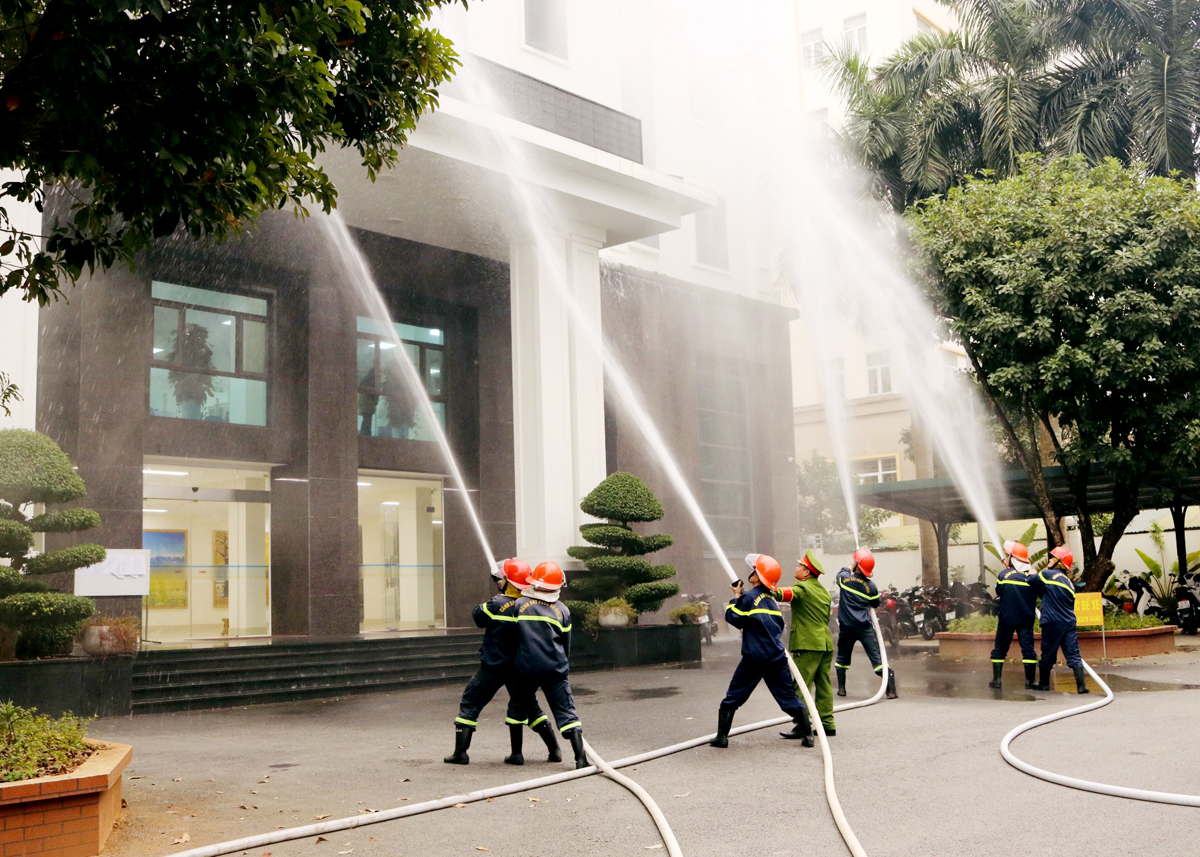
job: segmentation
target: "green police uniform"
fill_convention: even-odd
[[[827,733],[835,729],[833,711],[833,696],[831,674],[834,656],[834,646],[829,627],[831,611],[831,595],[821,584],[816,575],[778,592],[777,600],[791,605],[791,623],[788,647],[803,678],[812,687],[817,713]]]

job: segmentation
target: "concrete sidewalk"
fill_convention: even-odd
[[[543,761],[540,740],[527,732],[525,767],[502,765],[508,746],[501,701],[484,712],[467,767],[444,765],[461,687],[448,687],[317,702],[96,722],[95,736],[134,744],[136,754],[125,779],[129,812],[104,853],[113,857],[155,857],[190,847],[312,822],[317,816],[343,817],[569,770]],[[1117,799],[1066,789],[1025,776],[1002,761],[997,748],[1005,731],[1031,718],[1079,704],[1077,695],[1024,692],[1015,670],[1003,692],[988,690],[989,664],[947,663],[923,653],[897,663],[901,699],[838,715],[838,735],[831,740],[838,793],[851,824],[871,857],[890,855],[1132,855],[1197,853],[1198,810]],[[687,855],[838,855],[847,853],[825,805],[819,749],[806,750],[768,730],[733,738],[727,751],[704,747],[625,770],[659,800]],[[594,777],[560,786],[331,835],[257,849],[253,857],[416,855],[600,855],[653,853],[660,841],[649,817],[633,797],[614,783]],[[1038,766],[1079,777],[1160,790],[1200,793],[1200,751],[1193,741],[1200,697],[1200,654],[1193,650],[1106,667],[1119,697],[1105,709],[1036,730],[1013,745],[1018,756]],[[580,674],[574,688],[586,735],[597,751],[613,760],[714,731],[716,710],[738,655],[735,640],[706,647],[703,668],[646,669]],[[779,715],[768,693],[762,688],[739,713],[735,725]],[[873,692],[870,668],[857,650],[850,676],[850,700]]]

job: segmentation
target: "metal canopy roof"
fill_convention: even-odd
[[[940,478],[864,484],[856,487],[856,494],[860,503],[912,516],[937,523],[975,522],[975,515],[950,478]],[[1020,469],[1005,471],[999,478],[994,497],[999,517],[1003,520],[1038,518],[1041,514],[1028,475]],[[1139,507],[1160,508],[1176,493],[1180,494],[1188,505],[1200,505],[1200,472],[1175,479],[1147,480],[1139,494]],[[1113,510],[1115,480],[1104,473],[1093,469],[1089,482],[1088,502],[1091,512],[1108,512]],[[1062,467],[1054,466],[1043,470],[1050,496],[1057,511],[1063,515],[1075,514],[1074,504],[1067,486],[1067,477]]]

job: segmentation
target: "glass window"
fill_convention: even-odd
[[[929,34],[937,32],[937,30],[931,22],[918,13],[914,13],[916,28],[919,34]]]
[[[357,321],[358,407],[359,435],[430,441],[436,440],[436,430],[430,425],[420,401],[413,395],[403,357],[394,340],[399,339],[408,358],[423,383],[441,427],[445,429],[446,388],[444,351],[445,329],[435,326],[395,323],[390,334],[384,323],[374,319],[360,317]]]
[[[696,258],[699,263],[722,269],[728,269],[729,263],[728,254],[725,201],[722,197],[716,207],[704,209],[696,213]]]
[[[700,355],[697,376],[698,433],[700,474],[700,502],[706,518],[722,546],[732,554],[742,553],[753,548],[754,535],[749,430],[745,402],[745,387],[740,364],[736,361],[713,355]]]
[[[864,459],[853,462],[855,476],[860,484],[872,484],[890,482],[896,482],[898,478],[897,458],[892,456]]]
[[[825,393],[835,399],[840,399],[845,397],[845,362],[844,358],[837,358],[830,361],[828,369],[829,373],[829,381],[832,388]]]
[[[862,14],[844,19],[844,43],[846,48],[861,54],[867,52],[867,14]]]
[[[563,59],[568,57],[567,18],[566,0],[525,0],[524,10],[525,44]]]
[[[151,358],[150,413],[154,416],[265,426],[267,405],[268,347],[268,303],[267,299],[155,281],[151,284],[154,307],[154,338]]]
[[[866,355],[868,379],[868,395],[880,395],[890,393],[892,389],[890,366],[890,361],[887,351],[870,353]]]
[[[820,28],[802,33],[801,38],[801,53],[802,67],[807,70],[818,66],[824,55],[823,33]]]

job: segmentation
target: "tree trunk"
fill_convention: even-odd
[[[1181,575],[1187,572],[1187,556],[1185,522],[1186,512],[1188,507],[1181,496],[1176,492],[1170,507],[1175,535],[1175,543],[1177,554],[1177,573]]]
[[[944,588],[949,588],[948,567],[948,553],[949,531],[951,524],[943,522],[933,522],[938,554],[939,585]]]
[[[1101,591],[1115,567],[1111,558],[1118,542],[1137,513],[1136,505],[1127,501],[1120,503],[1120,508],[1115,510],[1113,519],[1101,538],[1101,542],[1092,559],[1085,564],[1084,573],[1085,590],[1091,592]],[[1091,533],[1090,518],[1087,529]],[[1085,537],[1085,553],[1088,542]]]

